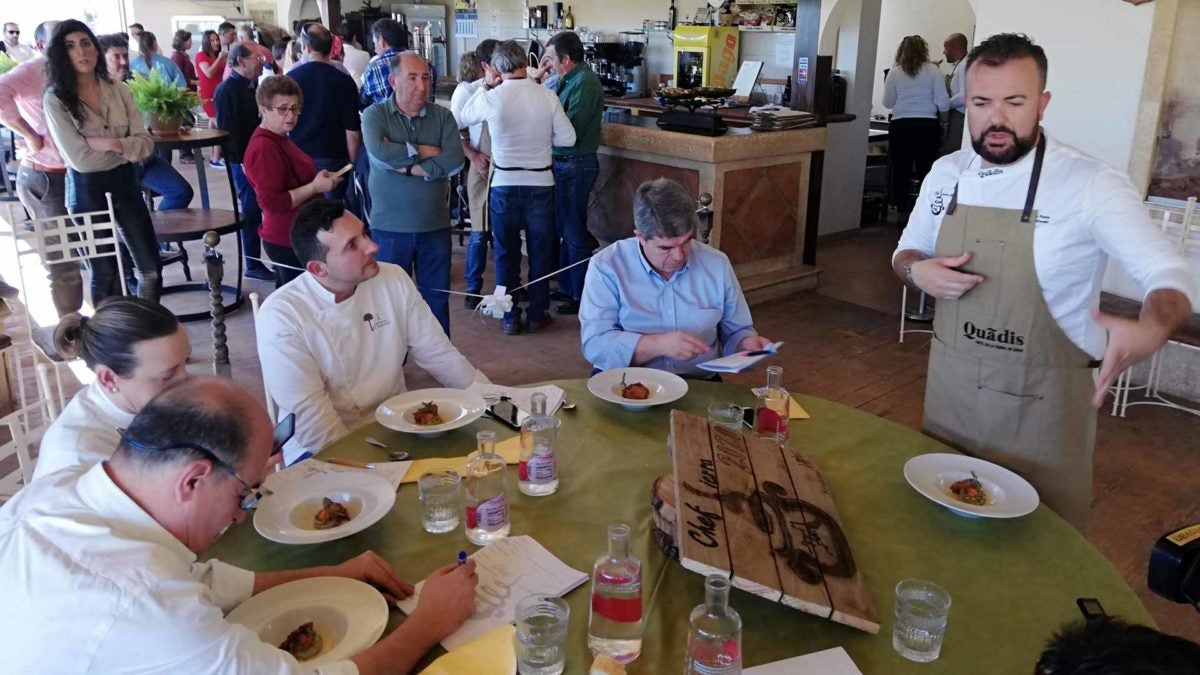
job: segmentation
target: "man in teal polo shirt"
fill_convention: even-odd
[[[456,120],[448,109],[426,102],[432,84],[427,62],[415,52],[404,52],[394,56],[390,76],[394,95],[367,108],[362,113],[363,142],[369,155],[370,169],[368,184],[371,197],[370,222],[372,237],[379,246],[378,260],[399,265],[409,274],[445,331],[449,336],[449,296],[442,290],[450,288],[451,235],[448,202],[449,178],[463,169],[465,161]]]
[[[561,240],[559,262],[561,268],[590,257],[597,244],[587,228],[588,200],[598,175],[597,149],[600,141],[603,106],[603,89],[598,77],[584,62],[583,46],[577,33],[565,31],[556,34],[548,43],[545,59],[558,75],[557,92],[564,111],[574,127],[577,140],[574,146],[553,148],[553,172],[555,181],[556,235]],[[577,314],[588,265],[581,264],[558,275],[558,287],[564,301],[557,309],[558,314]]]

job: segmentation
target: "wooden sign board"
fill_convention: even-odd
[[[710,424],[705,418],[672,410],[670,443],[674,460],[675,541],[683,567],[702,574],[721,574],[730,578],[737,588],[875,635],[880,627],[877,614],[840,523],[833,500],[815,459],[772,441]]]

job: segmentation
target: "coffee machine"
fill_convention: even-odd
[[[639,98],[647,95],[647,84],[645,60],[643,54],[645,42],[627,41],[629,42],[600,42],[585,46],[585,53],[589,65],[599,77],[606,96],[624,98]]]

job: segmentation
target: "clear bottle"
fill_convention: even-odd
[[[495,433],[491,431],[479,431],[477,435],[478,452],[468,460],[466,475],[465,506],[466,536],[474,544],[482,546],[508,536],[511,529],[507,496],[507,467],[504,459],[495,453]]]
[[[575,26],[575,19],[572,11],[571,6],[568,6],[567,12],[563,20],[563,24],[566,30],[573,30]]]
[[[556,456],[558,433],[560,422],[554,415],[547,412],[547,399],[544,394],[536,393],[532,395],[532,414],[523,421],[520,431],[519,489],[523,494],[531,496],[546,496],[556,492],[559,484]]]
[[[618,523],[608,526],[608,552],[597,559],[592,572],[591,602],[588,629],[588,645],[593,655],[604,653],[622,663],[633,662],[640,655],[643,634],[642,573],[640,560],[629,553],[630,526]]]
[[[758,393],[755,409],[755,431],[759,435],[781,443],[786,443],[789,435],[788,424],[790,400],[790,394],[782,385],[782,366],[771,366],[766,369],[767,373],[767,386]]]
[[[691,612],[684,671],[685,675],[734,675],[742,672],[741,659],[741,644],[742,622],[739,614],[729,606],[730,581],[722,575],[709,575],[705,582],[705,602],[695,607]]]

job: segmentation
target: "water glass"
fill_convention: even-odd
[[[462,478],[455,470],[438,468],[424,473],[418,478],[419,497],[422,507],[422,525],[426,532],[436,534],[451,532],[457,528],[460,521]]]
[[[931,582],[917,579],[902,580],[896,587],[895,620],[893,635],[893,647],[902,657],[915,662],[930,662],[936,660],[939,656],[947,624],[951,598],[948,592]]]
[[[516,628],[514,640],[519,675],[558,675],[564,671],[566,654],[565,643],[568,630],[570,610],[565,601],[552,595],[536,594],[525,597],[519,603],[516,610]]]
[[[709,405],[707,409],[708,415],[708,420],[714,424],[727,428],[734,431],[740,431],[743,423],[743,411],[741,407],[729,402],[717,402]]]

